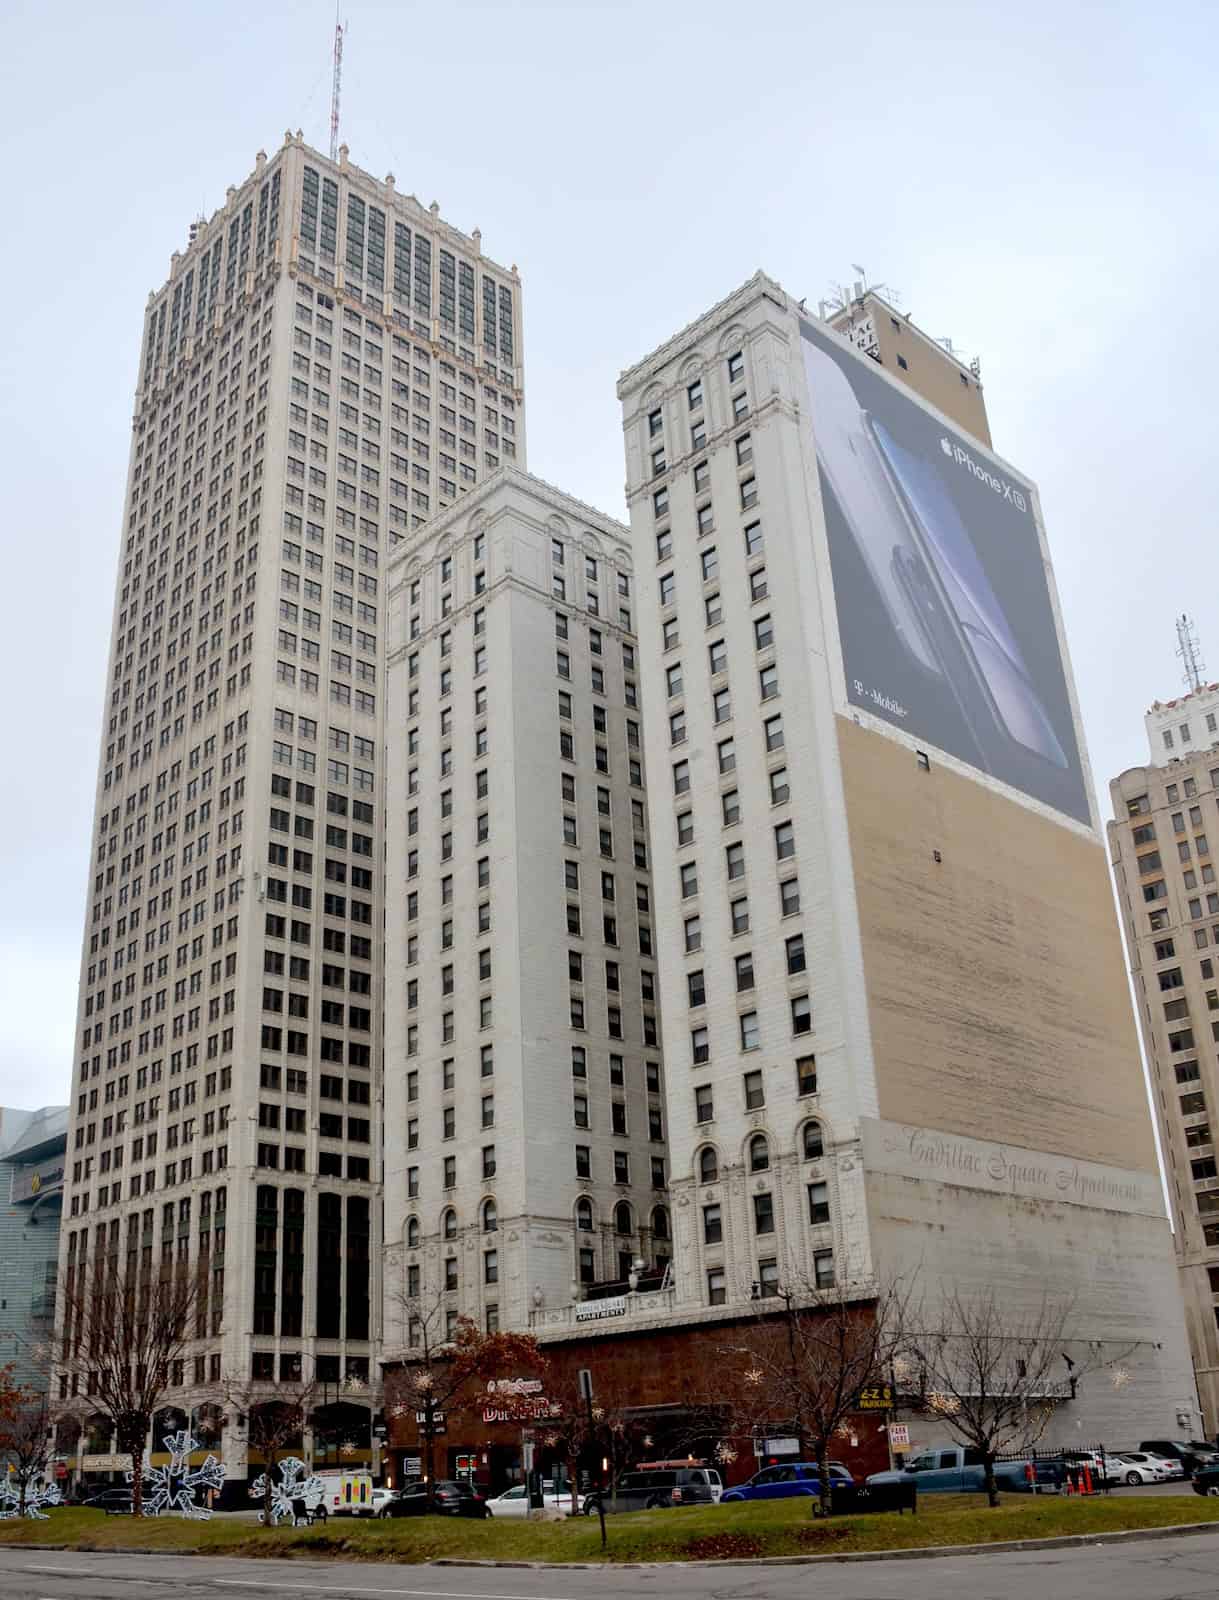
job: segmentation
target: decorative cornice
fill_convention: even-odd
[[[781,285],[759,269],[748,281],[683,328],[649,354],[620,373],[617,388],[618,397],[623,400],[628,392],[635,388],[649,375],[703,335],[708,328],[727,319],[729,315],[762,296],[769,295],[785,308],[791,303]]]

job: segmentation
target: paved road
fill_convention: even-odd
[[[527,1570],[204,1558],[0,1551],[0,1592],[6,1600],[297,1600],[577,1600],[809,1600],[979,1600],[1214,1600],[1219,1591],[1219,1531],[1196,1536],[1048,1551],[885,1562],[763,1568],[742,1566],[634,1569],[604,1572]]]

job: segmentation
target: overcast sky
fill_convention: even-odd
[[[625,513],[616,374],[762,267],[812,306],[859,265],[895,290],[923,329],[980,358],[996,449],[1039,482],[1092,759],[1107,816],[1106,778],[1144,758],[1142,714],[1150,700],[1179,692],[1173,616],[1188,608],[1219,678],[1215,512],[1215,333],[1209,310],[1218,268],[1216,19],[1214,4],[890,4],[589,3],[408,5],[351,0],[343,83],[343,134],[355,162],[430,203],[523,275],[529,468],[616,516]],[[0,1104],[34,1106],[68,1097],[79,949],[113,585],[142,309],[198,212],[211,213],[290,126],[327,147],[333,12],[326,3],[53,5],[9,0],[1,63],[5,343],[0,419],[7,580],[3,717],[10,772],[0,794]]]

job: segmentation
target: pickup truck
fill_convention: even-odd
[[[872,1474],[867,1480],[868,1485],[907,1482],[917,1483],[919,1493],[950,1492],[982,1492],[985,1486],[981,1451],[971,1448],[943,1445],[924,1449],[913,1455],[900,1470]],[[1030,1488],[1024,1460],[995,1462],[994,1473],[998,1487],[1008,1492],[1028,1492]]]

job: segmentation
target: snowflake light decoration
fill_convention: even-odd
[[[39,1520],[48,1520],[44,1507],[61,1504],[61,1491],[56,1483],[39,1482],[26,1486],[24,1515],[28,1518]],[[0,1520],[9,1520],[18,1518],[22,1515],[20,1490],[18,1485],[6,1476],[0,1483]]]
[[[273,1481],[271,1489],[271,1526],[281,1521],[293,1521],[295,1517],[294,1501],[303,1500],[308,1511],[316,1511],[324,1498],[325,1482],[315,1473],[310,1473],[304,1461],[298,1457],[288,1456],[278,1461],[279,1482]],[[257,1478],[251,1487],[251,1495],[260,1505],[266,1493],[266,1473]]]
[[[225,1482],[225,1467],[210,1453],[200,1467],[189,1467],[189,1456],[199,1443],[186,1428],[164,1436],[163,1447],[170,1455],[169,1464],[150,1468],[143,1476],[142,1515],[155,1517],[174,1511],[187,1519],[208,1520],[212,1515],[210,1507],[196,1503],[196,1492],[201,1489],[219,1491]],[[133,1473],[129,1470],[125,1476],[130,1484]]]
[[[763,1382],[764,1376],[763,1370],[756,1366],[752,1366],[744,1372],[743,1377],[744,1381],[752,1386],[757,1386]]]
[[[728,1441],[720,1440],[715,1447],[715,1452],[716,1459],[725,1465],[730,1465],[738,1459],[738,1450]]]
[[[1112,1383],[1115,1389],[1121,1389],[1131,1381],[1131,1375],[1129,1371],[1123,1367],[1119,1366],[1112,1371],[1111,1378]]]

